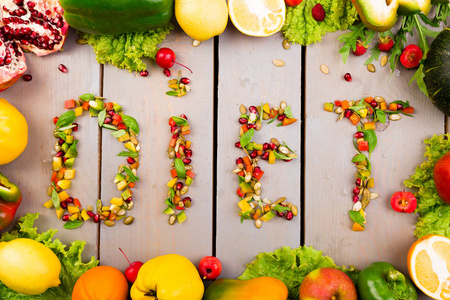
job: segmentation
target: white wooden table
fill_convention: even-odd
[[[389,198],[395,191],[403,189],[403,182],[423,160],[425,138],[446,132],[445,118],[414,85],[407,86],[413,72],[399,67],[388,82],[389,69],[376,63],[377,73],[369,73],[364,65],[365,57],[350,56],[346,66],[341,62],[337,33],[327,35],[321,43],[305,47],[293,44],[289,50],[282,49],[282,34],[266,38],[255,38],[242,35],[230,24],[224,34],[192,48],[192,41],[178,29],[169,35],[163,45],[174,49],[179,61],[191,67],[195,74],[190,75],[192,91],[182,98],[167,97],[167,78],[153,61],[149,65],[149,76],[145,78],[108,65],[103,67],[97,63],[90,45],[79,46],[75,43],[76,35],[72,30],[63,52],[40,58],[26,53],[29,71],[33,76],[31,83],[22,80],[0,95],[18,108],[26,117],[29,127],[29,143],[24,153],[15,161],[0,168],[22,191],[24,198],[16,216],[39,212],[38,229],[58,228],[58,238],[68,244],[77,238],[88,241],[83,257],[96,256],[105,265],[111,265],[123,270],[128,265],[117,247],[122,248],[132,260],[144,261],[166,253],[184,254],[196,264],[205,255],[217,255],[224,265],[222,277],[237,277],[260,251],[271,251],[283,246],[311,245],[329,255],[340,265],[353,265],[362,269],[375,260],[391,262],[406,273],[406,253],[415,239],[413,233],[416,215],[395,213],[390,207]],[[134,196],[135,208],[131,211],[136,220],[130,227],[120,223],[112,228],[90,222],[75,230],[64,230],[62,221],[56,219],[55,212],[42,206],[48,199],[46,192],[49,183],[54,142],[52,118],[64,112],[64,101],[92,91],[122,105],[126,113],[137,118],[141,129],[139,137],[142,144],[140,178]],[[266,172],[262,180],[264,195],[270,199],[284,196],[300,208],[299,216],[290,222],[276,218],[258,230],[250,220],[241,224],[237,215],[236,176],[231,172],[235,167],[235,159],[243,154],[234,146],[239,132],[239,105],[259,105],[262,101],[276,106],[283,100],[292,106],[293,115],[301,121],[287,127],[266,126],[254,137],[258,143],[276,137],[298,151],[299,159],[287,163],[281,162],[271,165],[261,161],[260,166]],[[378,95],[385,97],[388,102],[399,99],[409,100],[416,109],[415,118],[403,118],[378,135],[378,146],[372,155],[373,173],[380,198],[372,201],[367,210],[368,223],[366,232],[353,232],[347,212],[352,207],[351,192],[354,182],[354,166],[350,161],[354,154],[351,137],[355,129],[347,119],[336,124],[336,115],[323,111],[323,103],[336,100],[355,99]],[[124,149],[110,135],[97,129],[97,119],[85,116],[79,120],[79,157],[76,162],[77,175],[70,191],[86,204],[94,205],[99,197],[107,201],[118,193],[112,181],[123,158],[115,156]],[[188,116],[190,124],[195,180],[189,191],[194,204],[188,211],[188,221],[171,227],[163,211],[171,162],[167,157],[166,150],[170,137],[168,117],[183,113]],[[272,64],[272,59],[282,59],[287,64],[279,69]],[[319,67],[323,63],[331,69],[328,75],[321,73]],[[347,71],[353,75],[353,81],[349,83],[342,78]],[[68,73],[61,73],[57,67],[61,63],[68,67]],[[178,69],[174,67],[171,73],[176,74]]]

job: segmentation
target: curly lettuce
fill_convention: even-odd
[[[294,7],[287,7],[285,24],[281,30],[284,34],[287,40],[291,42],[307,45],[321,41],[322,37],[327,33],[346,29],[358,19],[358,15],[356,9],[350,0],[319,0],[317,1],[304,1],[300,4]],[[325,19],[321,22],[316,21],[313,17],[311,12],[313,7],[319,2],[324,8],[326,15]]]
[[[438,195],[433,178],[433,172],[436,162],[445,154],[450,151],[450,134],[434,135],[431,139],[427,139],[423,142],[428,145],[424,156],[428,157],[428,160],[417,166],[414,174],[408,179],[404,181],[405,186],[411,188],[418,188],[416,195],[418,205],[415,213],[420,214],[414,234],[419,238],[425,235],[432,234],[437,234],[446,236],[450,238],[450,206],[443,202]]]
[[[86,242],[82,241],[74,241],[67,251],[66,246],[58,239],[53,240],[53,236],[56,234],[57,230],[51,229],[45,232],[39,234],[34,226],[34,222],[38,217],[39,214],[35,214],[29,214],[19,219],[19,224],[10,232],[3,233],[0,238],[0,242],[8,242],[15,239],[22,238],[28,238],[43,243],[53,251],[59,259],[61,263],[60,279],[61,283],[60,287],[51,288],[39,295],[33,296],[18,293],[8,288],[0,280],[0,299],[29,300],[35,299],[46,300],[70,300],[73,288],[78,278],[88,270],[98,265],[99,261],[92,257],[90,261],[86,263],[82,263],[81,255]]]
[[[135,71],[142,71],[146,69],[146,65],[141,58],[145,57],[155,59],[156,53],[158,50],[157,45],[160,44],[174,27],[170,22],[166,26],[147,31],[148,32],[132,33],[128,33],[113,35],[104,35],[79,32],[78,33],[82,39],[84,39],[93,47],[98,63],[103,64],[109,63],[119,68],[128,69],[130,72]]]
[[[331,258],[327,256],[323,256],[322,252],[316,250],[312,247],[303,246],[295,249],[289,247],[285,247],[278,249],[273,252],[261,253],[257,255],[255,260],[247,265],[247,268],[238,279],[247,280],[259,277],[266,276],[277,278],[287,286],[289,293],[289,300],[299,299],[299,288],[303,280],[307,274],[316,269],[325,267],[341,269],[344,272],[355,282],[359,273],[354,267],[348,268],[345,267],[341,268],[337,266]]]

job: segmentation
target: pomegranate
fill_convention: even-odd
[[[11,41],[5,41],[3,36],[0,31],[0,92],[7,89],[12,85],[26,72],[27,68],[25,61],[25,57],[23,52],[17,44]]]

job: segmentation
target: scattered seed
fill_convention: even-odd
[[[357,201],[353,206],[352,210],[355,211],[359,211],[362,207],[362,203],[359,201]]]
[[[286,64],[285,63],[283,60],[275,59],[271,61],[273,62],[273,64],[277,67],[282,67]]]
[[[280,109],[281,109],[285,110],[287,107],[287,103],[285,101],[281,101],[280,105]]]
[[[256,201],[260,201],[261,199],[261,197],[260,196],[255,194],[254,196],[253,194],[253,199]]]
[[[28,74],[24,74],[22,77],[23,80],[26,81],[31,81],[32,79],[32,75]]]
[[[193,40],[193,44],[192,42],[193,47],[198,47],[201,43],[201,42],[197,40]]]
[[[401,119],[402,118],[400,114],[391,114],[389,117],[390,120],[393,121],[397,121]]]
[[[239,110],[241,114],[246,114],[247,112],[247,108],[243,105],[241,103],[240,109]]]
[[[236,174],[242,171],[242,169],[240,168],[236,168],[236,169],[232,171],[232,172]]]
[[[172,214],[172,215],[169,216],[169,220],[168,221],[170,225],[174,225],[176,221],[176,216]]]
[[[373,73],[376,72],[376,68],[375,67],[373,64],[371,64],[367,65],[367,67],[368,71]]]
[[[323,64],[321,66],[320,64],[320,69],[322,73],[327,74],[329,74],[329,67],[328,69],[327,65]]]
[[[47,195],[51,197],[52,196],[53,188],[52,186],[49,186],[47,190]]]
[[[343,119],[345,114],[345,111],[342,111],[342,112],[336,121],[337,122]]]
[[[279,146],[278,150],[282,153],[286,155],[287,155],[291,152],[290,151],[287,147],[283,146]]]
[[[275,138],[271,138],[271,142],[277,146],[277,147],[281,145],[280,144],[279,141]]]
[[[89,42],[85,39],[79,38],[76,40],[76,43],[80,45],[84,45],[88,43]]]
[[[380,63],[381,67],[383,67],[387,64],[388,60],[388,56],[386,55],[384,55],[381,59]]]
[[[277,199],[275,203],[278,204],[282,202],[286,199],[286,197],[282,197],[278,199],[278,201]]]
[[[335,109],[335,113],[340,114],[343,112],[342,106],[341,108],[340,106]]]
[[[67,73],[68,71],[67,67],[65,65],[61,64],[58,66],[58,69],[63,73]]]
[[[380,103],[385,102],[385,98],[381,96],[377,96],[374,98],[376,102]]]
[[[113,227],[115,224],[115,222],[111,220],[106,220],[104,223],[105,225],[109,227]]]
[[[290,44],[288,40],[284,39],[282,43],[283,48],[287,50],[290,48]]]
[[[125,225],[130,225],[134,222],[134,218],[131,216],[129,216],[125,218],[123,222],[124,222]]]
[[[296,206],[292,206],[291,210],[294,216],[297,216],[298,212],[298,208]]]
[[[89,211],[93,211],[94,209],[92,205],[87,205],[86,210]]]
[[[260,229],[262,226],[262,221],[260,219],[256,219],[258,220],[255,220],[255,224],[256,228]]]
[[[374,199],[378,198],[379,194],[377,193],[371,193],[370,196],[370,200],[374,200]]]
[[[261,183],[260,182],[256,182],[253,188],[254,188],[255,192],[257,190],[259,190],[261,189]]]
[[[265,198],[261,201],[264,203],[269,205],[273,203],[269,200],[270,199]]]

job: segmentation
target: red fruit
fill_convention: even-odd
[[[366,53],[367,51],[367,49],[360,40],[357,40],[356,45],[356,47],[354,51],[353,52],[354,55],[359,56],[360,56]]]
[[[450,179],[450,152],[448,152],[437,161],[435,165],[433,173],[433,177],[438,195],[444,202],[450,205],[450,183],[449,185]]]
[[[186,84],[185,85],[190,83],[190,79],[186,77],[184,77],[180,79],[180,83]]]
[[[285,4],[288,6],[289,6],[293,7],[298,5],[302,3],[303,0],[285,0]]]
[[[412,193],[408,192],[403,192],[399,191],[399,192],[394,193],[391,198],[391,205],[394,210],[394,211],[399,212],[409,213],[413,212],[416,208],[417,206],[417,202],[416,198]]]
[[[337,269],[331,268],[321,268],[314,270],[307,275],[302,282],[299,289],[299,299],[318,299],[357,300],[358,298],[356,288],[351,279],[343,272]]]
[[[134,261],[136,262],[131,263],[121,248],[119,248],[119,249],[125,257],[129,264],[125,271],[125,276],[127,280],[131,283],[134,283],[136,280],[138,273],[140,269],[144,263],[139,261]]]
[[[56,126],[57,120],[58,122],[59,117],[55,117],[53,118],[53,122]]]
[[[379,43],[378,44],[378,48],[380,51],[387,52],[391,50],[394,44],[394,43],[393,39],[389,36],[385,37],[380,37]]]
[[[199,273],[201,277],[205,280],[213,280],[215,279],[221,274],[222,270],[222,265],[219,259],[213,256],[205,256],[200,260],[198,268]]]
[[[32,75],[28,74],[24,74],[26,75],[23,75],[22,79],[25,81],[31,81],[32,79]]]
[[[147,70],[144,70],[140,72],[140,76],[143,77],[147,77],[149,73],[148,72]]]
[[[62,64],[61,64],[58,66],[58,70],[62,72],[63,73],[67,73],[68,70],[66,66]]]
[[[319,3],[312,8],[312,14],[313,18],[317,21],[323,21],[325,17],[326,14],[324,10],[322,5]]]
[[[12,85],[24,74],[27,69],[25,62],[25,57],[22,50],[14,41],[10,41],[6,38],[9,38],[3,34],[2,34],[4,26],[0,30],[0,53],[6,56],[0,58],[0,91],[6,90],[8,88]]]
[[[175,64],[177,64],[184,67],[190,71],[192,74],[192,71],[186,66],[179,63],[175,61],[176,57],[174,51],[168,48],[162,48],[160,49],[159,49],[156,55],[155,60],[158,65],[159,66],[164,69],[168,69],[172,67]]]
[[[168,69],[164,69],[163,71],[164,75],[166,75],[168,77],[172,76],[171,75],[171,71]]]
[[[344,79],[349,82],[353,81],[352,80],[352,77],[350,73],[346,73],[344,76]]]
[[[400,61],[405,68],[414,68],[418,66],[420,62],[423,57],[423,53],[420,47],[416,46],[418,45],[410,44],[412,45],[409,45],[403,50],[401,55],[400,56]]]

